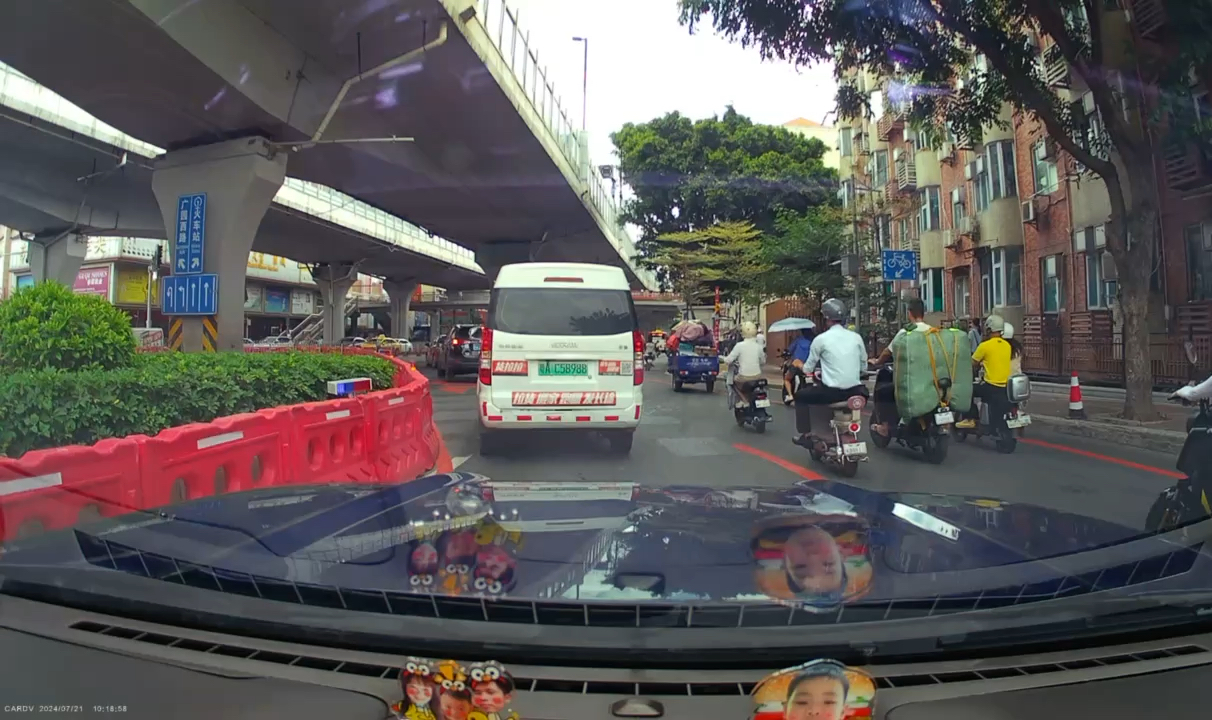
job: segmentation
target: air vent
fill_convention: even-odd
[[[200,641],[88,621],[72,624],[70,629],[167,647],[208,654],[366,677],[395,680],[398,676],[398,668],[364,663],[344,662],[336,659],[297,654],[282,653],[220,643]],[[945,673],[926,673],[906,675],[883,675],[876,678],[878,688],[886,689],[990,680],[1054,673],[1207,653],[1205,649],[1194,644],[1080,660]],[[747,696],[756,686],[750,682],[675,683],[591,681],[515,677],[515,685],[520,690],[533,692],[651,696]]]
[[[72,624],[71,629],[102,635],[121,638],[133,641],[209,654],[340,673],[365,677],[394,679],[398,677],[399,669],[394,667],[340,661],[335,659],[260,650],[239,646],[201,641],[86,621]]]
[[[314,585],[264,577],[193,563],[123,545],[76,530],[81,552],[90,564],[148,578],[213,591],[287,603],[384,614],[469,621],[612,628],[739,628],[801,626],[913,619],[1023,605],[1127,587],[1183,574],[1191,569],[1199,553],[1200,545],[1076,576],[1067,576],[1025,585],[1010,586],[952,595],[853,603],[831,613],[815,613],[775,604],[633,605],[618,603],[586,603],[445,596]]]

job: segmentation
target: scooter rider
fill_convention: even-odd
[[[891,371],[878,376],[875,391],[875,401],[879,407],[879,416],[883,422],[873,425],[882,436],[890,434],[897,415],[895,393],[895,388]],[[923,300],[914,298],[907,303],[907,314],[911,325],[918,331],[927,331],[933,328],[924,321],[925,307]],[[884,365],[893,359],[892,342],[870,363],[874,366]],[[894,337],[893,343],[908,332],[906,328],[901,328]]]
[[[999,410],[1007,392],[1006,387],[1010,379],[1012,350],[1010,343],[1002,337],[1005,323],[1003,318],[997,315],[990,315],[986,321],[986,330],[989,337],[977,347],[972,357],[977,370],[983,366],[984,372],[984,382],[975,384],[973,389],[974,395],[972,407],[965,419],[957,423],[956,428],[975,429],[979,415],[976,398],[989,405],[991,418],[996,424],[1000,416]]]
[[[784,366],[784,404],[790,405],[793,398],[795,380],[800,371],[794,363],[797,359],[801,365],[807,361],[810,353],[813,336],[812,330],[804,327],[800,332],[800,336],[795,339],[787,350],[790,356]]]
[[[741,325],[742,341],[736,344],[722,360],[727,364],[737,363],[739,366],[733,382],[741,401],[748,405],[749,397],[745,389],[745,383],[756,381],[762,379],[762,365],[765,355],[765,348],[758,339],[758,334],[756,326],[753,322],[747,321]]]
[[[1178,469],[1194,480],[1199,475],[1201,480],[1205,480],[1208,473],[1212,471],[1212,428],[1201,428],[1205,430],[1201,442],[1190,436],[1201,416],[1189,418],[1187,425],[1188,440],[1184,445],[1177,464]],[[1189,402],[1198,402],[1202,400],[1212,400],[1212,376],[1197,385],[1184,386],[1171,394],[1170,399],[1179,399]]]
[[[866,346],[861,336],[845,327],[846,306],[844,301],[834,298],[824,302],[821,311],[828,329],[813,340],[807,362],[796,360],[792,363],[808,376],[820,365],[821,383],[803,386],[795,395],[795,410],[798,435],[793,439],[796,444],[810,448],[811,418],[811,406],[832,404],[856,395],[867,397],[868,392],[860,377],[867,362]]]

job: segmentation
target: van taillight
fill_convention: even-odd
[[[633,385],[637,386],[643,384],[644,378],[643,361],[646,343],[643,334],[637,330],[633,332],[634,356],[634,361],[633,366],[634,370],[633,379]]]
[[[491,369],[492,355],[493,329],[489,328],[483,328],[481,335],[481,345],[479,378],[479,382],[484,385],[492,385],[492,373]]]

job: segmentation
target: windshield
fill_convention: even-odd
[[[524,288],[501,288],[493,290],[489,313],[490,327],[503,332],[526,335],[606,336],[630,333],[637,329],[631,296],[627,291],[599,290]]]
[[[910,684],[972,688],[959,674],[1004,667],[1017,684],[1106,652],[1151,678],[1212,624],[1212,14],[1209,0],[297,0],[0,2],[0,647],[33,637],[230,677],[355,686],[384,702],[365,716],[433,720],[517,720],[509,711],[619,717],[680,717],[755,704],[758,720],[872,718],[871,693]],[[96,677],[22,648],[20,669],[59,679]],[[660,695],[684,695],[689,705],[634,705]],[[161,676],[135,669],[118,674],[158,688]],[[1083,683],[1118,665],[1099,660]],[[229,694],[198,682],[207,699]]]

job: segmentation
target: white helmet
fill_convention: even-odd
[[[750,321],[744,321],[741,326],[741,333],[743,338],[748,339],[756,337],[758,333],[756,325]]]
[[[1009,339],[1013,338],[1014,332],[1014,326],[1008,322],[1004,322],[1003,326],[1002,337],[1005,339]]]
[[[842,322],[846,319],[847,313],[847,308],[844,300],[837,298],[831,298],[823,303],[821,307],[822,315],[826,321]]]

